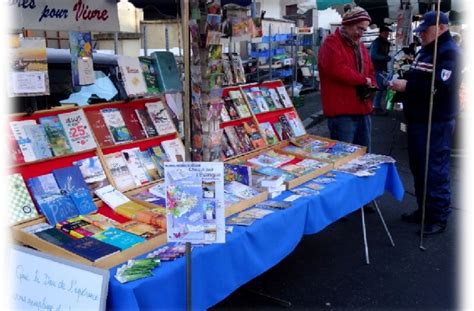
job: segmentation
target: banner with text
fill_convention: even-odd
[[[14,21],[14,28],[19,29],[42,30],[67,31],[93,31],[114,32],[120,30],[116,0],[17,0],[6,0],[11,16],[15,16]]]

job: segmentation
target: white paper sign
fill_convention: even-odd
[[[7,6],[10,11],[11,16],[16,17],[12,19],[15,29],[25,29],[73,31],[119,31],[119,24],[117,6],[117,0],[19,0],[14,1],[5,1],[4,7]]]
[[[42,93],[46,92],[45,72],[35,71],[30,72],[12,72],[12,88],[14,94],[25,93],[27,94],[32,93]]]
[[[15,246],[11,249],[9,266],[11,290],[11,308],[17,310],[48,310],[52,311],[73,310],[105,310],[109,278],[109,271],[75,263],[29,249]]]

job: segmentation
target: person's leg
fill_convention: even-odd
[[[371,153],[371,128],[372,130],[371,118],[368,114],[364,116],[357,116],[357,127],[355,135],[353,142],[355,144],[365,146],[367,147],[367,152]]]
[[[383,105],[384,97],[386,88],[384,84],[383,74],[382,76],[383,71],[375,71],[375,75],[377,86],[379,90],[377,91],[373,100],[373,108],[374,108],[376,112],[377,110],[382,111],[386,109]]]
[[[449,121],[451,122],[433,123],[432,127],[428,173],[427,195],[426,202],[427,214],[429,210],[430,223],[446,224],[451,211],[451,202],[450,179],[449,173],[450,169],[450,155],[451,147],[454,131],[455,121]]]
[[[327,120],[328,128],[330,132],[330,138],[336,140],[351,143],[353,143],[356,130],[356,123],[352,116],[338,116],[334,117],[328,117]]]

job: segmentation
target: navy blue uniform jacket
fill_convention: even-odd
[[[438,49],[435,80],[435,90],[433,106],[432,122],[439,122],[448,121],[454,119],[458,113],[459,109],[459,101],[460,55],[460,51],[458,47],[448,31],[438,37]],[[428,123],[431,81],[433,69],[433,63],[434,41],[418,52],[410,69],[403,78],[407,80],[406,89],[402,98],[404,113],[406,118],[409,123]]]

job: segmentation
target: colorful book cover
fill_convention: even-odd
[[[274,124],[273,122],[273,127],[277,136],[280,141],[285,139],[288,138],[283,135],[283,130],[282,126],[280,122],[275,122]]]
[[[46,134],[43,125],[39,124],[30,124],[28,125],[24,125],[23,127],[26,134],[31,141],[31,142],[36,159],[38,160],[50,158],[53,156],[51,149],[50,149]]]
[[[241,142],[243,146],[245,151],[243,152],[248,152],[253,150],[254,148],[250,139],[243,125],[239,125],[234,127],[238,137]]]
[[[145,109],[135,109],[135,112],[140,123],[142,127],[145,131],[145,133],[147,137],[151,137],[158,136],[158,132],[154,126],[152,121],[148,113]]]
[[[230,97],[224,97],[224,108],[226,109],[231,120],[235,120],[240,118],[238,113]]]
[[[169,242],[220,243],[224,243],[225,239],[224,172],[223,163],[209,162],[189,162],[175,163],[167,162],[165,165],[165,178],[167,221],[167,234]]]
[[[246,79],[244,70],[241,58],[237,53],[232,53],[231,56],[231,64],[235,79],[235,82],[239,84],[246,83]]]
[[[48,140],[55,156],[60,156],[72,153],[73,150],[67,137],[67,135],[60,121],[60,119],[56,116],[49,116],[47,117],[43,117],[39,119],[40,123],[44,126]]]
[[[126,149],[121,151],[121,153],[131,174],[132,174],[134,180],[137,185],[141,185],[149,182],[150,178],[147,173],[145,168],[140,160],[140,150],[137,146],[136,148]]]
[[[294,138],[295,136],[295,135],[292,128],[285,115],[281,115],[280,114],[279,119],[282,129],[282,133],[283,137],[288,138]]]
[[[256,149],[257,148],[266,147],[267,145],[258,128],[255,124],[256,123],[250,122],[251,123],[244,122],[243,125],[246,132],[249,137],[253,147]]]
[[[96,138],[101,147],[105,147],[114,145],[114,142],[101,113],[100,110],[87,110],[86,115]]]
[[[120,252],[122,250],[118,247],[101,241],[96,238],[90,237],[85,237],[70,242],[63,245],[63,248],[71,252],[89,260],[94,262],[100,259]]]
[[[280,86],[276,88],[277,92],[280,97],[280,102],[282,103],[284,107],[292,107],[293,105],[291,100],[285,87],[284,86]]]
[[[185,158],[185,152],[184,147],[182,143],[178,138],[174,138],[174,139],[161,142],[161,145],[167,156],[171,162],[183,162]]]
[[[297,176],[302,176],[311,172],[315,170],[314,169],[310,167],[307,167],[301,166],[297,164],[288,164],[286,165],[280,167],[280,168],[285,171]]]
[[[285,107],[281,101],[280,97],[279,97],[277,92],[276,89],[270,88],[269,87],[268,92],[274,104],[277,109],[283,108]]]
[[[233,182],[226,183],[224,187],[224,191],[227,193],[237,197],[241,199],[248,199],[253,197],[259,194],[259,192],[255,189],[249,186],[243,184],[236,181],[231,181]]]
[[[44,240],[55,245],[62,247],[67,244],[74,241],[75,239],[67,234],[53,227],[54,228],[50,228],[37,232],[34,233],[35,235]]]
[[[101,113],[114,142],[117,143],[122,143],[131,141],[131,137],[127,127],[126,126],[119,109],[115,108],[106,108],[100,110]]]
[[[228,158],[233,157],[236,155],[235,151],[234,151],[229,142],[226,135],[222,135],[221,141],[222,145],[222,152],[224,156],[224,158]]]
[[[118,190],[123,191],[128,190],[137,186],[142,185],[136,183],[128,167],[126,162],[121,153],[120,152],[105,155],[105,160],[109,169],[116,186]],[[97,195],[97,189],[96,192]]]
[[[252,182],[252,171],[250,167],[242,165],[237,165],[228,163],[224,163],[224,181],[227,182],[236,181],[245,185],[251,186]]]
[[[106,243],[117,247],[122,250],[125,250],[143,242],[147,240],[134,234],[129,233],[119,229],[113,228],[109,228],[94,235],[93,238]]]
[[[252,116],[247,105],[244,100],[240,91],[229,91],[229,95],[240,118],[244,118]]]
[[[89,85],[95,83],[95,75],[94,71],[93,64],[92,36],[90,32],[81,32],[71,31],[69,34],[69,39],[71,59],[72,85],[74,86]]]
[[[155,67],[155,72],[157,76],[157,79],[160,90],[164,93],[170,93],[181,92],[183,89],[179,71],[177,66],[175,57],[173,53],[165,51],[152,52],[151,56],[153,60],[153,64]]]
[[[284,115],[288,122],[293,132],[295,137],[301,136],[307,133],[299,117],[295,111],[291,111],[284,114]]]
[[[60,114],[58,116],[63,127],[67,135],[69,141],[74,152],[78,152],[91,149],[96,148],[96,144],[92,135],[91,128],[83,110],[79,110],[71,112]]]
[[[97,211],[97,207],[96,207],[90,194],[89,189],[81,173],[80,169],[76,166],[67,167],[53,170],[53,174],[60,189],[61,189],[61,193],[67,195],[73,202],[80,214],[86,214],[91,213]]]
[[[25,160],[18,142],[12,132],[11,128],[7,129],[8,142],[8,146],[10,151],[8,155],[9,155],[8,159],[9,161],[8,163],[13,165],[25,163]]]
[[[141,151],[138,153],[139,159],[145,170],[149,180],[151,181],[159,179],[159,173],[156,167],[151,155],[150,150],[146,149],[148,150]]]
[[[226,122],[231,120],[231,118],[226,108],[225,107],[225,103],[223,108],[222,106],[220,117],[222,122]]]
[[[279,168],[267,166],[258,167],[255,171],[260,174],[270,176],[283,176],[284,180],[285,181],[289,181],[296,178],[297,176]]]
[[[141,95],[147,93],[147,87],[142,70],[139,59],[135,57],[125,56],[119,56],[117,59],[117,63],[123,79],[125,90],[128,96],[132,96]]]
[[[234,127],[229,126],[224,128],[224,131],[230,144],[237,155],[238,154],[245,153],[246,151]]]
[[[251,87],[250,92],[251,90],[252,97],[254,98],[257,105],[260,111],[261,112],[265,112],[270,111],[270,109],[267,102],[263,96],[263,95],[259,87]]]
[[[31,138],[29,138],[24,128],[25,126],[30,125],[36,125],[36,122],[33,120],[25,120],[23,121],[14,121],[10,122],[10,126],[12,133],[16,140],[23,156],[25,162],[31,162],[37,160],[34,150]]]
[[[165,232],[162,228],[161,228],[153,226],[149,224],[132,220],[123,224],[122,224],[117,228],[119,229],[133,234],[141,237],[148,240],[149,239],[153,238]]]
[[[121,224],[120,223],[111,218],[108,217],[98,213],[94,213],[96,214],[81,215],[82,218],[86,220],[86,221],[103,230],[107,229],[111,227],[117,227]]]
[[[26,187],[26,185],[21,174],[14,174],[7,176],[7,180],[8,190],[7,189],[8,196],[8,202],[9,208],[10,224],[15,224],[21,222],[27,221],[32,219],[38,217],[38,214],[35,207],[31,197]]]
[[[74,165],[78,166],[86,184],[89,189],[91,196],[95,196],[94,190],[101,188],[109,184],[101,163],[98,157],[94,155],[94,157],[87,158],[73,162],[73,166]]]
[[[150,94],[159,94],[160,90],[158,84],[157,77],[154,66],[153,67],[153,62],[152,58],[143,56],[139,56],[139,60],[147,88],[147,93]]]
[[[279,140],[278,140],[277,136],[269,122],[264,122],[259,124],[260,129],[263,134],[268,145],[273,145],[277,144]]]
[[[269,89],[265,87],[260,87],[261,92],[263,97],[266,102],[269,109],[271,111],[275,110],[277,108],[275,103],[274,103],[272,98],[269,92]]]
[[[147,135],[145,130],[142,126],[140,121],[135,111],[135,108],[131,107],[124,107],[120,109],[121,113],[126,126],[128,129],[130,134],[133,141],[139,140],[147,138]]]
[[[91,236],[102,231],[102,229],[90,223],[84,219],[80,217],[71,218],[65,221],[59,222],[61,223],[56,224],[56,228],[73,237],[78,239]]]
[[[157,146],[153,147],[150,147],[148,150],[150,154],[152,160],[157,170],[160,177],[164,177],[164,162],[169,161],[168,157],[161,146]]]
[[[277,167],[287,163],[293,160],[294,156],[290,155],[280,154],[272,150],[271,150],[260,154],[253,158],[248,159],[247,162],[248,162],[257,166],[264,166]]]
[[[164,135],[169,134],[177,132],[176,131],[175,127],[168,112],[165,107],[161,101],[150,103],[145,103],[146,108],[151,120],[159,135]]]
[[[27,184],[29,189],[37,206],[50,224],[54,225],[60,222],[80,215],[72,200],[68,197],[62,194],[60,190],[52,173],[28,179]]]
[[[256,101],[256,97],[254,93],[249,89],[244,90],[247,100],[250,106],[253,113],[256,114],[261,112],[261,111]]]

